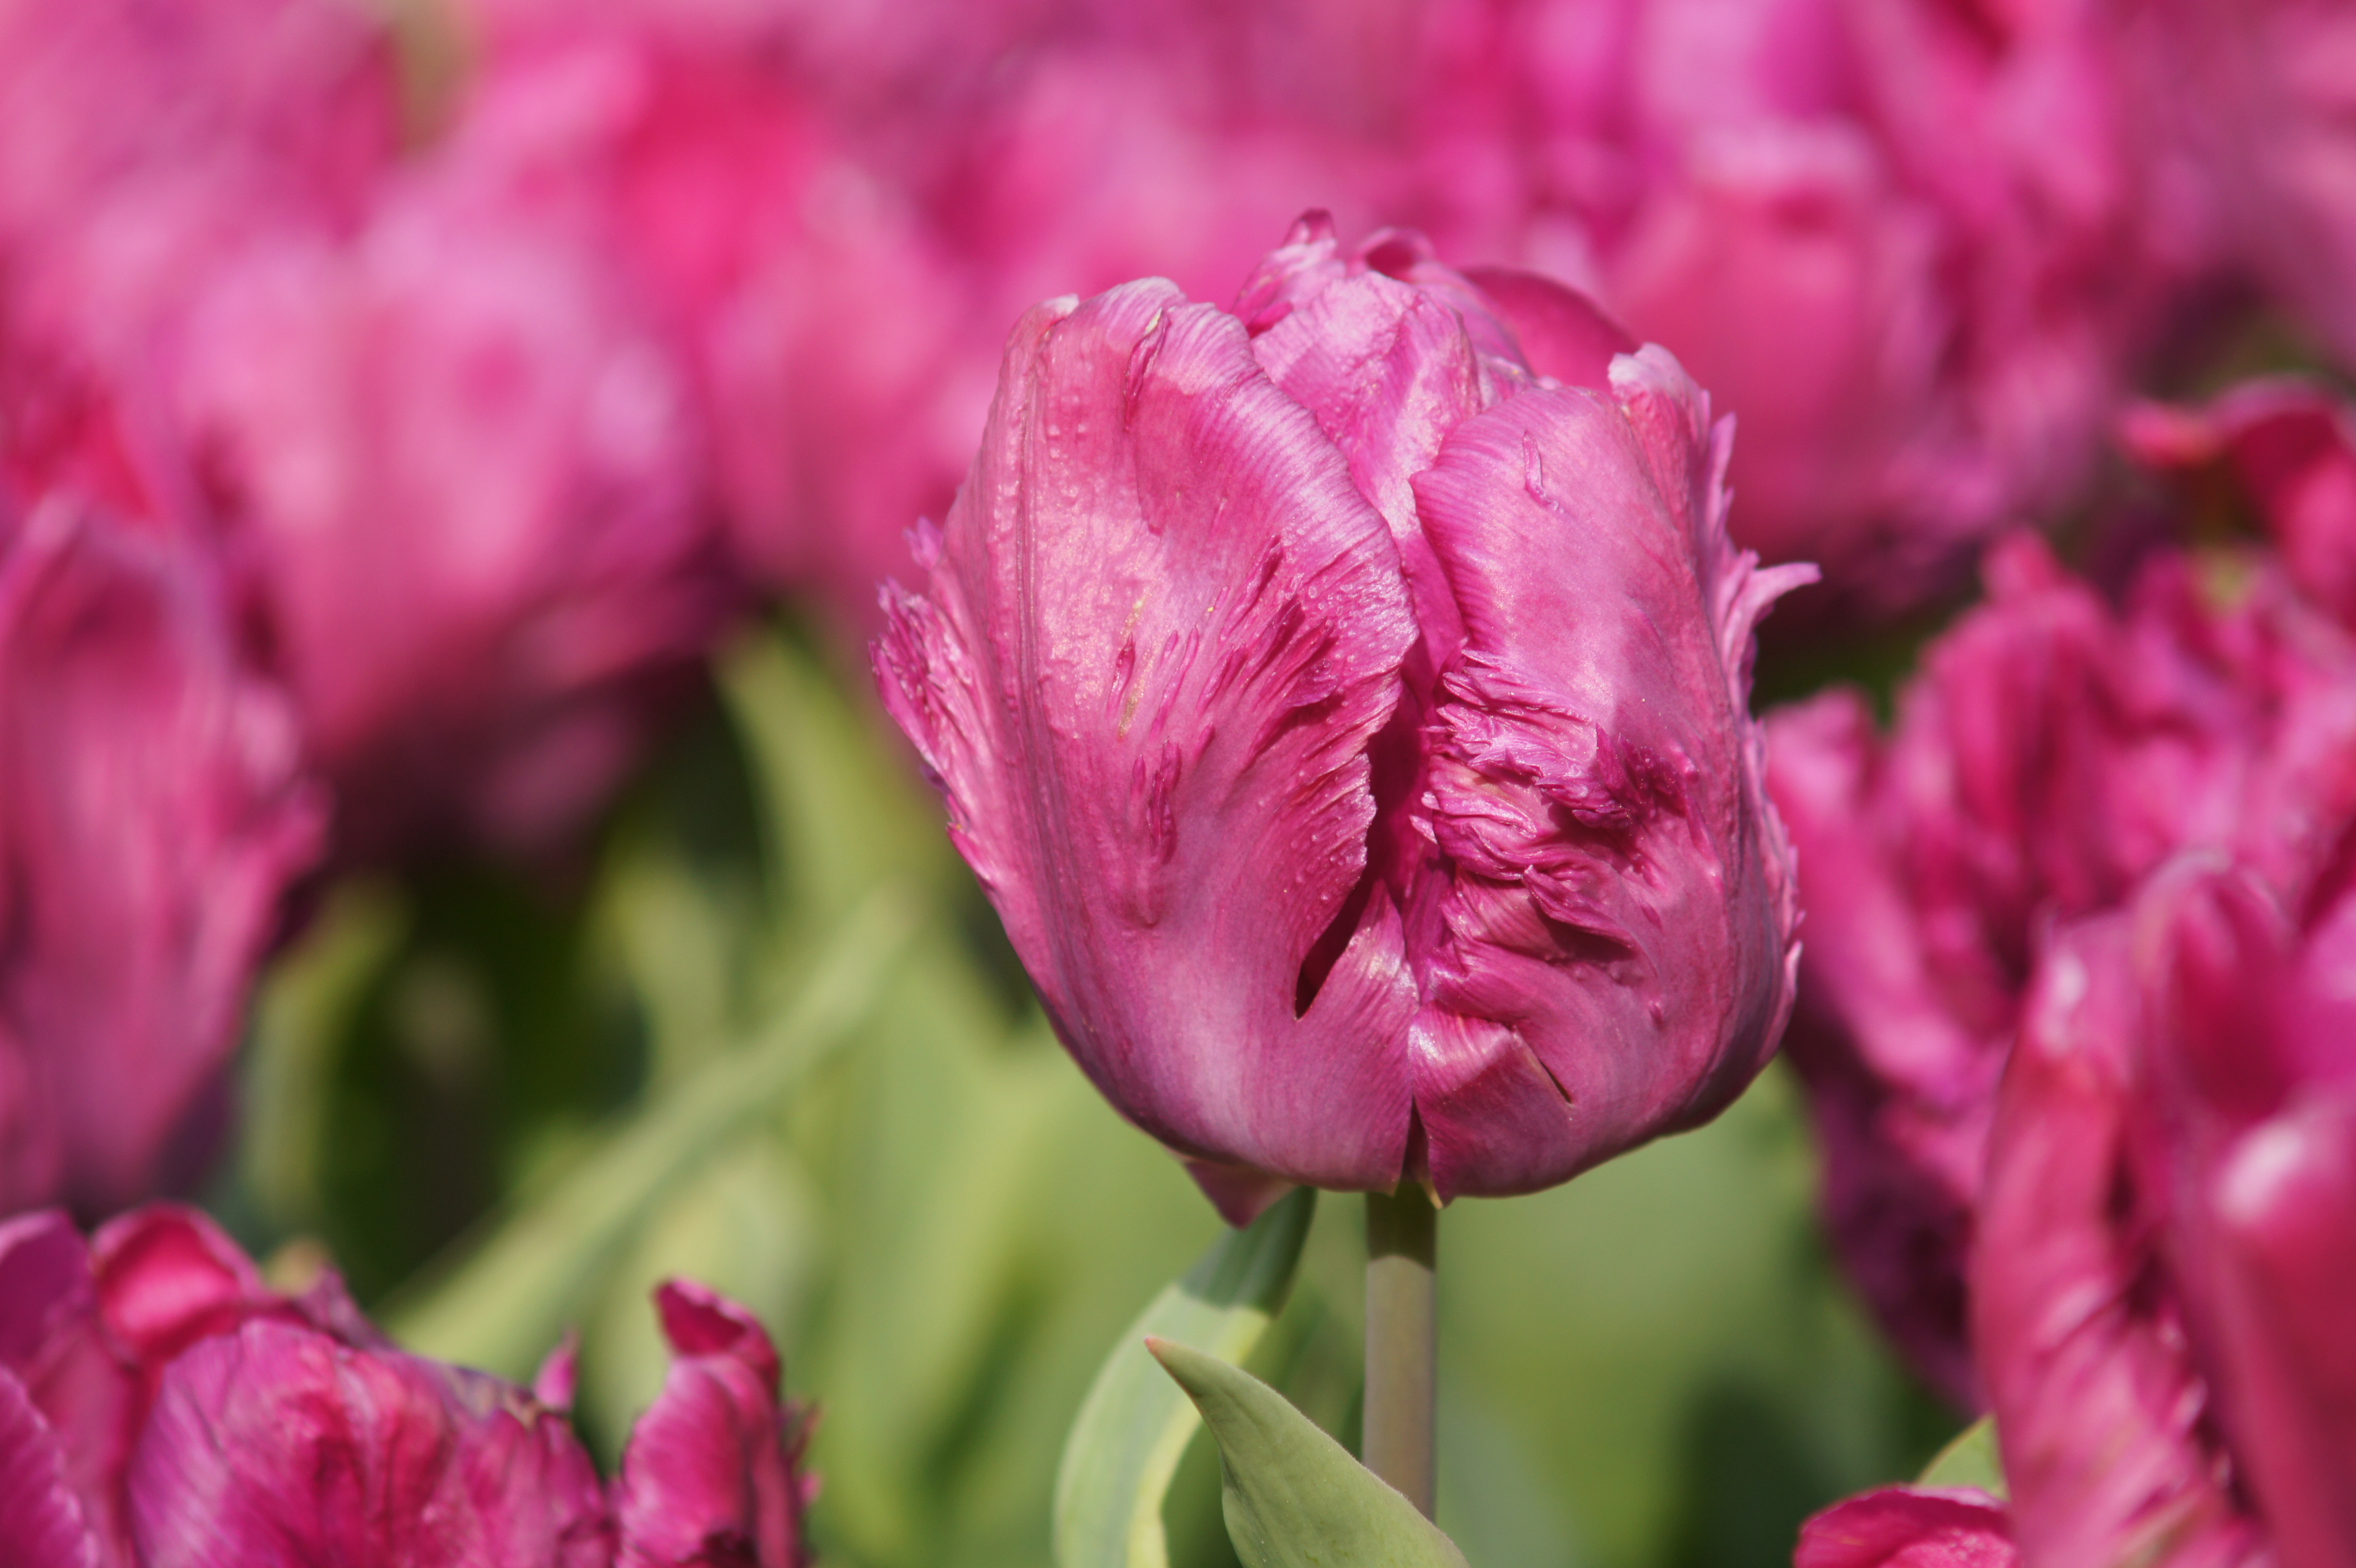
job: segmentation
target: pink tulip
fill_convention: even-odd
[[[1841,1501],[1812,1517],[1804,1523],[1794,1559],[1794,1568],[2017,1568],[2020,1561],[2004,1504],[1976,1489],[1889,1487]]]
[[[2302,940],[2274,897],[2247,875],[2194,859],[2156,878],[2133,910],[2062,931],[2046,952],[1998,1107],[1974,1266],[1975,1326],[2028,1564],[2154,1561],[2326,1567],[2356,1560],[2356,1062],[2347,1015],[2350,950],[2344,941]]]
[[[2163,85],[2204,164],[2205,191],[2238,261],[2344,366],[2356,361],[2356,306],[2344,285],[2356,253],[2356,133],[2350,128],[2351,81],[2356,79],[2356,18],[2332,0],[2172,0],[2159,8],[2169,46]]]
[[[2149,870],[2179,848],[2208,844],[2240,854],[2295,897],[2327,872],[2341,824],[2356,816],[2356,648],[2261,560],[2156,557],[2120,612],[2062,571],[2042,546],[2022,537],[1998,547],[1987,569],[1989,599],[1933,644],[1887,739],[1879,734],[1860,694],[1838,691],[1773,718],[1771,784],[1798,850],[1808,946],[1788,1051],[1808,1083],[1827,1163],[1826,1200],[1836,1241],[1852,1274],[1920,1371],[1959,1405],[1976,1404],[1962,1272],[1991,1109],[2042,923],[2115,908]]]
[[[605,800],[736,602],[717,525],[705,416],[688,345],[649,275],[724,271],[728,220],[766,204],[741,200],[747,167],[704,153],[731,136],[690,137],[692,156],[635,145],[630,156],[654,169],[594,216],[544,189],[579,121],[664,88],[590,63],[467,91],[428,81],[436,21],[408,19],[419,67],[409,126],[399,123],[392,37],[359,11],[321,0],[217,0],[158,8],[102,0],[93,5],[0,5],[0,402],[57,402],[42,382],[91,381],[120,413],[133,468],[172,499],[175,521],[219,541],[263,652],[295,697],[308,756],[338,789],[341,846],[366,856],[451,836],[533,852],[564,842]],[[736,93],[680,90],[686,113],[731,124]],[[647,264],[615,242],[620,233],[642,243]]]
[[[126,377],[152,373],[200,278],[249,244],[286,229],[333,233],[357,219],[373,182],[396,155],[402,132],[392,39],[368,11],[312,0],[188,0],[164,6],[123,0],[7,0],[0,5],[0,256],[6,263],[0,318],[54,350],[89,357]]]
[[[2051,512],[2083,490],[2102,455],[2104,422],[2118,389],[2152,351],[2183,295],[2212,264],[2195,218],[2177,211],[2175,164],[2159,168],[2140,85],[2148,29],[2126,26],[2107,8],[2060,0],[1961,11],[1933,0],[1556,0],[1552,4],[1462,6],[1457,66],[1423,81],[1416,124],[1428,149],[1419,199],[1445,239],[1539,266],[1590,286],[1641,336],[1667,345],[1742,424],[1731,471],[1737,538],[1771,560],[1802,556],[1823,562],[1832,593],[1810,607],[1885,613],[1945,589],[1997,529]]]
[[[59,1215],[26,1216],[0,1230],[0,1523],[16,1508],[45,1553],[31,1562],[91,1568],[334,1562],[606,1568],[613,1564],[748,1563],[757,1568],[799,1568],[809,1560],[800,1532],[811,1486],[798,1472],[802,1415],[778,1401],[779,1362],[764,1332],[738,1307],[691,1284],[668,1284],[657,1295],[677,1359],[664,1392],[638,1424],[610,1496],[569,1427],[570,1350],[554,1357],[531,1391],[399,1351],[361,1318],[331,1273],[301,1297],[270,1291],[235,1245],[195,1212],[157,1207],[114,1220],[86,1247]]]
[[[10,894],[0,907],[0,1213],[63,1199],[91,1211],[193,1180],[212,1146],[223,1109],[224,1073],[241,1032],[247,987],[278,925],[281,896],[317,856],[324,802],[300,767],[298,737],[285,697],[241,662],[210,568],[185,545],[59,491],[17,519],[0,509],[0,855]]]
[[[669,694],[691,670],[733,603],[706,502],[692,392],[667,338],[586,231],[524,202],[494,153],[461,136],[382,188],[364,228],[345,244],[294,241],[248,255],[197,307],[177,389],[178,422],[198,451],[300,709],[309,751],[339,788],[346,844],[365,854],[448,832],[527,851],[562,843],[606,800]]]
[[[1380,236],[1353,255],[1311,221],[1264,263],[1231,316],[1152,281],[1033,310],[1014,335],[982,449],[944,529],[921,538],[928,593],[886,590],[892,626],[875,650],[885,701],[945,789],[954,838],[987,887],[1074,1056],[1119,1110],[1186,1157],[1229,1219],[1244,1218],[1288,1182],[1371,1191],[1424,1180],[1440,1196],[1531,1191],[1720,1109],[1764,1062],[1788,1008],[1793,918],[1785,847],[1760,786],[1761,738],[1743,711],[1752,622],[1805,572],[1759,574],[1724,538],[1723,443],[1700,392],[1660,349],[1606,358],[1618,334],[1580,298],[1524,279],[1514,315],[1407,236]],[[1514,329],[1526,317],[1562,360],[1532,364]]]

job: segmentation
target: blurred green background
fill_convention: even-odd
[[[581,1424],[607,1457],[664,1375],[648,1291],[670,1273],[698,1276],[759,1310],[785,1349],[791,1392],[823,1407],[811,1459],[825,1479],[813,1526],[823,1556],[848,1568],[1046,1563],[1051,1486],[1065,1431],[1115,1336],[1216,1235],[1218,1221],[1177,1164],[1098,1100],[1046,1031],[994,918],[941,834],[937,804],[874,721],[862,673],[832,666],[809,637],[779,623],[745,634],[716,664],[714,686],[579,864],[518,872],[460,865],[331,887],[266,983],[249,1053],[241,1159],[209,1203],[286,1280],[331,1257],[391,1330],[420,1350],[522,1377],[569,1326],[582,1335]],[[1813,1214],[1814,1158],[1792,1081],[1776,1068],[1723,1119],[1531,1199],[1458,1202],[1441,1220],[1443,1525],[1483,1568],[1712,1568],[1787,1563],[1798,1520],[1840,1494],[1912,1475],[1959,1426],[1900,1370],[1831,1267]],[[1363,1211],[1354,1199],[1323,1199],[1294,1297],[1250,1364],[1346,1443],[1355,1439]],[[1208,1443],[1197,1437],[1165,1509],[1177,1568],[1230,1563]]]

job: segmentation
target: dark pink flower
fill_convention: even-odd
[[[286,230],[334,231],[358,215],[376,177],[396,156],[402,133],[392,39],[371,13],[313,0],[187,0],[166,5],[108,0],[65,5],[11,0],[0,8],[0,253],[5,263],[0,320],[57,351],[87,358],[126,378],[154,373],[184,308],[210,270],[256,241]]]
[[[1769,559],[1818,559],[1834,591],[1817,605],[1884,612],[1949,586],[1995,531],[2065,504],[2094,474],[2111,403],[2209,264],[2198,224],[2175,210],[2173,166],[2159,167],[2138,91],[2147,28],[2075,0],[1959,7],[1929,0],[1555,0],[1552,4],[1464,6],[1417,94],[1417,137],[1429,150],[1419,195],[1441,236],[1589,285],[1638,335],[1673,349],[1743,429],[1730,471],[1736,537]]]
[[[607,1492],[569,1426],[570,1348],[558,1352],[531,1391],[400,1351],[363,1320],[331,1273],[300,1297],[271,1291],[234,1244],[195,1212],[155,1207],[114,1220],[86,1248],[60,1215],[30,1216],[0,1228],[0,1523],[16,1509],[78,1568],[335,1562],[605,1568],[618,1562],[802,1568],[802,1519],[812,1487],[798,1468],[805,1416],[778,1398],[779,1362],[759,1326],[731,1303],[688,1284],[667,1285],[659,1298],[679,1360],[664,1394],[631,1436],[623,1477]]]
[[[1290,1182],[1371,1190],[1420,1178],[1441,1196],[1535,1190],[1723,1107],[1766,1059],[1788,1006],[1793,913],[1783,836],[1760,786],[1760,736],[1743,712],[1752,622],[1801,573],[1761,575],[1726,542],[1719,477],[1726,444],[1697,388],[1657,349],[1609,360],[1607,383],[1563,384],[1524,358],[1508,316],[1408,236],[1381,236],[1353,255],[1312,222],[1265,263],[1230,316],[1153,281],[1034,309],[1014,336],[981,452],[944,530],[923,538],[928,595],[888,594],[893,625],[875,652],[885,699],[947,792],[954,839],[984,881],[1072,1052],[1117,1107],[1185,1156],[1232,1219]],[[1571,298],[1540,334],[1572,378],[1594,377],[1613,330]]]
[[[2020,1559],[2003,1503],[1974,1489],[1890,1487],[1848,1498],[1816,1514],[1804,1524],[1793,1568],[2018,1568]]]
[[[2258,881],[2221,863],[2190,859],[2154,879],[2132,912],[2063,929],[2048,947],[1998,1106],[1974,1265],[1974,1321],[2027,1563],[2156,1562],[2321,1567],[2349,1562],[2356,1524],[2356,1056],[2348,1009],[2351,950],[2328,930],[2303,938]]]
[[[1989,596],[1932,647],[1885,739],[1858,693],[1836,692],[1772,719],[1771,784],[1798,850],[1808,944],[1788,1051],[1808,1082],[1828,1165],[1826,1200],[1843,1260],[1920,1369],[1957,1403],[1976,1402],[1965,1324],[1964,1262],[1990,1112],[2043,923],[2115,908],[2149,870],[2182,847],[2210,845],[2241,854],[2294,898],[2322,879],[2356,806],[2356,649],[2261,559],[2155,557],[2120,612],[2060,568],[2042,546],[2022,537],[1999,547],[1987,568]]]
[[[2159,8],[2169,46],[2164,85],[2194,148],[2203,157],[2206,194],[2217,209],[2217,226],[2239,261],[2344,365],[2356,360],[2356,307],[2344,283],[2356,260],[2356,133],[2350,124],[2356,101],[2356,17],[2332,0],[2173,0]]]
[[[254,253],[222,277],[196,311],[177,392],[178,420],[200,456],[297,704],[309,752],[339,788],[346,843],[365,853],[453,832],[505,847],[535,849],[563,842],[604,800],[637,753],[658,701],[689,674],[733,604],[702,482],[703,452],[688,381],[668,338],[587,231],[524,202],[494,156],[463,135],[383,187],[364,227],[346,243],[294,241]]]
[[[240,1035],[247,987],[278,924],[281,895],[316,858],[323,824],[322,798],[301,768],[299,738],[286,697],[240,661],[211,568],[187,545],[59,492],[14,521],[0,510],[0,1212],[63,1200],[92,1212],[194,1178],[219,1127],[223,1074]]]
[[[9,1542],[10,1562],[24,1568],[97,1568],[96,1546],[77,1500],[64,1481],[62,1455],[53,1432],[15,1375],[0,1368],[0,1539]]]

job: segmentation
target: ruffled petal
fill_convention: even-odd
[[[315,1563],[400,1563],[408,1568],[473,1568],[487,1563],[523,1568],[596,1568],[612,1558],[611,1530],[593,1466],[562,1420],[509,1384],[404,1356],[348,1348],[316,1330],[262,1320],[198,1344],[167,1369],[131,1467],[129,1488],[142,1568],[293,1568]]]
[[[0,1367],[0,1540],[11,1568],[99,1568],[98,1543],[85,1521],[80,1504],[66,1479],[62,1444],[17,1378]]]
[[[2212,1396],[2189,1350],[2185,1305],[2169,1281],[2158,1249],[2166,1199],[2137,1180],[2132,1102],[2134,1063],[2147,1023],[2136,983],[2126,917],[2111,915],[2063,929],[2048,944],[2004,1083],[1990,1145],[1973,1262],[1973,1319],[1982,1378],[1996,1422],[2024,1561],[2041,1566],[2164,1560],[2176,1568],[2267,1563],[2266,1541],[2232,1485],[2230,1457],[2218,1447]]]
[[[1750,621],[1783,583],[1756,581],[1723,537],[1722,446],[1713,441],[1701,397],[1665,355],[1653,349],[1613,366],[1614,394],[1539,388],[1521,392],[1459,427],[1414,489],[1463,614],[1467,640],[1428,727],[1430,832],[1452,868],[1435,913],[1440,931],[1414,945],[1428,1007],[1418,1027],[1417,1100],[1440,1192],[1505,1193],[1546,1187],[1653,1136],[1704,1122],[1740,1091],[1771,1053],[1791,1003],[1795,917],[1782,830],[1762,793],[1761,739],[1746,711]],[[1537,1090],[1555,1089],[1507,1139],[1483,1136],[1501,1081]]]
[[[897,594],[876,657],[885,701],[945,788],[954,838],[991,894],[1063,1037],[1092,1080],[1131,1119],[1182,1153],[1333,1188],[1389,1187],[1399,1178],[1410,1120],[1404,1026],[1415,1002],[1396,909],[1368,897],[1336,927],[1333,964],[1311,994],[1302,972],[1361,882],[1375,811],[1367,751],[1400,701],[1400,667],[1418,633],[1391,535],[1311,415],[1268,381],[1241,324],[1151,281],[1035,309],[1015,331],[980,454],[943,532],[926,598]]]
[[[812,1560],[803,1536],[803,1517],[813,1488],[798,1468],[807,1420],[779,1399],[780,1368],[774,1348],[756,1320],[733,1303],[691,1283],[671,1282],[658,1289],[657,1303],[676,1359],[659,1398],[633,1429],[614,1495],[624,1568],[798,1568]]]

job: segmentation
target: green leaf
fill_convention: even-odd
[[[1156,1339],[1148,1347],[1195,1404],[1220,1446],[1225,1513],[1231,1539],[1246,1568],[1466,1568],[1465,1559],[1448,1537],[1273,1390],[1240,1369],[1182,1345]]]
[[[259,994],[244,1070],[244,1125],[238,1144],[244,1180],[264,1214],[279,1226],[304,1227],[319,1224],[327,1206],[321,1170],[337,1049],[374,983],[397,954],[407,933],[410,913],[392,888],[357,880],[337,887],[301,943],[272,967]]]
[[[1227,1360],[1239,1362],[1258,1341],[1289,1291],[1314,1210],[1315,1190],[1303,1187],[1278,1201],[1248,1229],[1225,1233],[1180,1280],[1162,1291],[1122,1337],[1097,1377],[1067,1438],[1056,1482],[1055,1507],[1055,1560],[1059,1568],[1166,1568],[1168,1553],[1161,1513],[1164,1496],[1200,1418],[1188,1400],[1156,1369],[1144,1349],[1148,1338],[1177,1342]]]
[[[844,1042],[874,1007],[916,926],[916,908],[902,888],[888,886],[872,894],[812,967],[799,992],[767,1031],[728,1051],[610,1133],[545,1191],[459,1243],[456,1261],[431,1270],[427,1281],[405,1290],[380,1316],[396,1337],[421,1353],[521,1377],[590,1301],[595,1287],[655,1206],[739,1131],[773,1108],[799,1078]]]
[[[1938,1487],[1976,1487],[2002,1499],[2008,1497],[1993,1418],[1985,1416],[1960,1434],[1929,1463],[1920,1477],[1919,1485]]]

